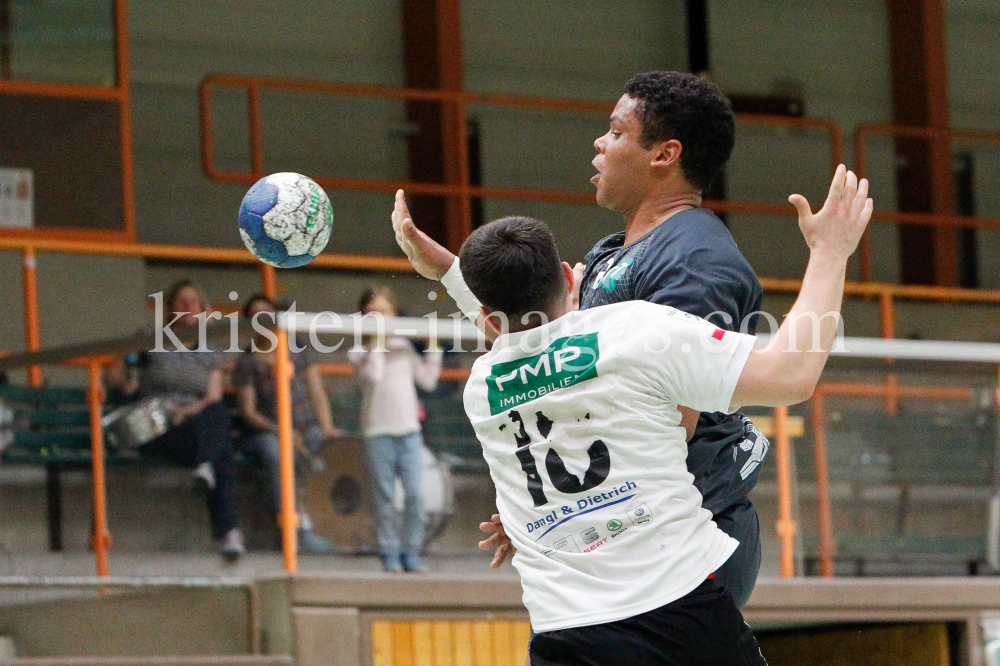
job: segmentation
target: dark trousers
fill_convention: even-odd
[[[684,597],[652,611],[614,622],[534,634],[529,644],[530,666],[767,666],[750,628],[744,621],[730,594],[709,580]]]
[[[193,467],[205,462],[211,463],[215,476],[215,488],[208,494],[207,502],[212,533],[214,538],[221,538],[237,526],[234,491],[235,475],[230,411],[223,402],[217,402],[207,406],[198,414],[190,418],[144,446],[144,451],[179,465]]]
[[[718,586],[727,589],[733,597],[737,607],[741,609],[745,606],[754,588],[760,567],[761,553],[758,515],[754,506],[749,500],[745,500],[713,516],[714,521],[722,531],[740,542],[738,547],[722,567],[715,572],[715,581]]]

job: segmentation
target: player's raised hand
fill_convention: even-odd
[[[835,172],[827,198],[822,209],[816,213],[812,213],[808,201],[799,194],[790,195],[789,201],[797,208],[800,228],[810,249],[827,252],[846,258],[854,252],[872,215],[873,201],[868,196],[868,179],[858,180],[857,176],[841,164]]]
[[[403,189],[396,192],[394,209],[391,217],[393,229],[397,243],[410,261],[417,273],[424,277],[434,280],[440,280],[454,262],[456,256],[416,227],[410,215],[405,199]]]
[[[516,553],[516,549],[506,534],[502,523],[499,514],[494,514],[489,522],[481,522],[479,528],[482,532],[492,535],[478,543],[480,549],[485,551],[494,550],[494,556],[490,564],[490,568],[498,568],[510,557]]]

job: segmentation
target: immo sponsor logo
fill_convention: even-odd
[[[596,364],[599,358],[598,333],[585,334],[557,339],[538,355],[497,364],[492,367],[491,374],[487,377],[488,397],[492,416],[557,390],[597,377]]]

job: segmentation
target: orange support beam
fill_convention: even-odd
[[[23,262],[23,287],[25,334],[26,347],[27,351],[38,351],[40,347],[40,336],[38,310],[37,279],[37,262],[34,248],[27,247],[22,250]],[[43,379],[40,366],[29,366],[28,371],[28,378],[29,384],[35,387],[41,387]]]
[[[290,573],[297,571],[297,539],[298,517],[296,510],[295,491],[291,380],[294,370],[289,355],[289,332],[283,328],[277,328],[277,339],[275,373],[277,396],[277,409],[280,450],[281,505],[280,510],[280,524],[281,528],[285,570]]]
[[[832,510],[829,493],[829,472],[828,468],[824,405],[824,393],[818,386],[811,401],[812,412],[811,416],[814,445],[815,470],[817,487],[817,504],[819,524],[819,551],[821,575],[825,577],[833,577],[833,557],[835,553],[832,519]]]
[[[260,263],[260,269],[262,284],[262,290],[265,296],[273,302],[277,300],[278,291],[277,287],[276,270],[272,265]]]
[[[108,552],[112,542],[107,519],[106,487],[102,414],[103,392],[101,384],[101,364],[99,359],[91,359],[88,364],[88,400],[90,411],[90,424],[92,443],[92,454],[94,493],[94,532],[92,545],[96,559],[97,576],[110,576]]]
[[[464,71],[462,59],[461,0],[401,0],[401,9],[405,83],[409,88],[460,93],[464,86]],[[462,187],[468,185],[468,152],[464,103],[462,97],[454,94],[436,101],[407,98],[406,107],[408,120],[418,129],[407,137],[409,176],[414,181]],[[453,196],[414,196],[409,204],[415,219],[436,240],[456,253],[465,237],[465,228],[471,228],[471,207],[466,191]]]
[[[893,119],[899,125],[945,129],[949,126],[944,0],[887,0],[889,25]],[[936,137],[928,139],[898,137],[896,141],[897,169],[897,198],[903,212],[954,214],[952,162],[948,142]],[[958,284],[958,236],[955,228],[939,227],[932,228],[903,225],[899,227],[899,238],[902,282],[953,286]]]
[[[788,427],[788,407],[776,407],[775,412],[775,435],[777,459],[778,488],[779,502],[779,519],[777,523],[777,531],[782,544],[781,553],[781,575],[786,578],[795,576],[794,541],[797,527],[793,517],[792,504],[791,449]]]
[[[262,141],[262,131],[260,86],[253,82],[248,85],[248,112],[250,131],[250,150],[251,168],[255,181],[264,176],[264,163]]]

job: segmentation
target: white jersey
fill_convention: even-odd
[[[694,316],[660,305],[634,300],[567,314],[542,327],[499,337],[490,352],[476,360],[464,394],[465,408],[480,441],[497,491],[497,507],[507,533],[518,550],[513,561],[522,578],[523,599],[536,632],[615,621],[653,610],[691,592],[726,561],[738,544],[716,527],[686,466],[687,445],[678,405],[706,412],[730,411],[730,399],[756,339],[718,328]]]

